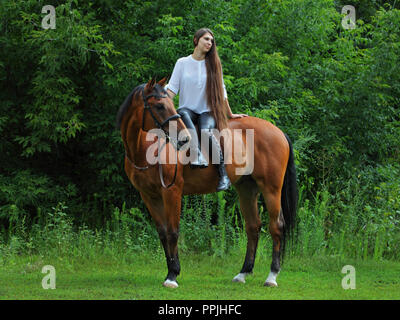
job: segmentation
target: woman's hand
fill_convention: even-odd
[[[230,117],[232,119],[244,117],[248,117],[248,115],[246,114],[231,114]]]

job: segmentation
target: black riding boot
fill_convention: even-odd
[[[208,163],[201,151],[201,145],[200,145],[196,129],[190,116],[185,112],[181,112],[180,114],[182,120],[187,128],[190,129],[191,137],[192,140],[193,138],[193,143],[197,142],[196,155],[194,160],[190,162],[190,166],[193,168],[204,168],[208,167]]]
[[[215,165],[219,166],[218,167],[219,181],[217,188],[217,191],[227,190],[230,187],[231,183],[228,176],[225,168],[224,157],[222,150],[218,141],[212,133],[210,133],[209,138],[212,149],[212,150],[216,150],[219,155],[219,163]],[[211,153],[210,155],[210,159],[212,159]]]

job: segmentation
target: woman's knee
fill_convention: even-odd
[[[183,118],[188,118],[193,122],[197,122],[197,114],[191,110],[187,108],[181,108],[177,110],[178,114]]]
[[[181,108],[177,110],[177,113],[181,115],[181,116],[184,115],[189,115],[191,118],[193,115],[193,111],[189,110],[191,109],[185,108]]]

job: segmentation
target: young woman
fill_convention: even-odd
[[[218,172],[220,177],[217,191],[229,189],[230,182],[225,169],[223,154],[219,142],[212,133],[212,129],[217,129],[220,131],[227,127],[227,119],[248,116],[245,114],[232,114],[227,98],[227,94],[223,79],[221,62],[217,52],[215,39],[212,31],[206,28],[202,28],[196,32],[193,39],[194,49],[193,53],[189,56],[180,58],[176,63],[168,85],[165,87],[172,100],[179,92],[179,105],[178,112],[186,126],[191,131],[193,143],[198,145],[196,159],[190,163],[192,167],[206,168],[209,165],[202,154],[198,136],[195,129],[194,122],[198,124],[200,132],[204,132],[208,135],[211,146],[219,155]]]

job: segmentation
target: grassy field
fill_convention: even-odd
[[[250,299],[254,300],[289,299],[400,299],[400,262],[342,260],[336,257],[320,257],[310,258],[288,257],[278,278],[279,287],[275,288],[262,287],[269,271],[270,259],[268,255],[258,255],[253,275],[248,277],[245,284],[232,283],[231,279],[238,273],[242,264],[243,255],[229,255],[222,258],[203,255],[181,254],[181,274],[178,279],[180,287],[176,289],[168,289],[161,286],[166,274],[166,265],[161,251],[153,254],[130,254],[121,259],[104,256],[95,257],[91,260],[71,259],[67,257],[49,258],[37,256],[19,256],[7,261],[0,269],[0,299],[118,299],[129,300],[152,299],[170,299],[174,300],[191,299],[224,299],[233,300]],[[341,283],[344,276],[341,272],[343,265],[353,265],[356,271],[356,289],[343,290]],[[45,275],[41,273],[43,265],[53,265],[56,271],[56,289],[42,289],[42,280]]]

